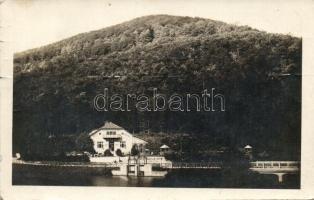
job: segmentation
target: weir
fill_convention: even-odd
[[[166,175],[168,171],[164,170],[154,170],[154,166],[159,166],[159,168],[162,164],[171,165],[171,161],[161,162],[152,162],[146,157],[131,157],[131,155],[126,163],[120,163],[119,165],[119,169],[115,170],[115,169],[111,171],[112,175],[119,176],[141,176],[158,177],[162,177]]]

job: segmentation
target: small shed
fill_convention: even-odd
[[[253,150],[252,146],[248,145],[247,144],[244,148],[244,153],[247,158],[252,159],[253,157]]]
[[[164,144],[164,146],[163,144],[160,148],[160,153],[161,155],[165,153],[168,153],[170,151],[170,147]]]
[[[161,146],[160,149],[165,150],[170,149],[170,147],[164,144],[164,145]]]

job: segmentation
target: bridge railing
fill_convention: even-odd
[[[186,162],[172,162],[172,164],[167,166],[165,166],[163,167],[170,168],[218,168],[222,167],[222,163],[220,162],[209,162],[211,163],[206,162],[202,163],[203,162],[196,163],[192,162],[194,163]]]
[[[251,168],[299,168],[300,166],[300,162],[296,161],[256,161],[249,164],[251,164]]]

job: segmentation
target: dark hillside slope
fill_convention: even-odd
[[[185,132],[193,134],[208,134],[212,140],[207,142],[214,146],[240,146],[248,143],[260,150],[267,149],[279,157],[286,159],[298,158],[300,149],[301,103],[301,39],[286,35],[265,33],[245,26],[236,26],[207,19],[159,15],[138,18],[121,24],[96,31],[80,34],[53,44],[16,54],[14,60],[14,124],[13,131],[14,151],[25,152],[30,139],[39,141],[49,135],[78,134],[100,126],[104,120],[111,120],[133,132],[143,131],[142,122],[149,122],[149,129],[156,132],[162,131],[170,134],[176,132]],[[158,88],[161,93],[169,95],[175,93],[184,94],[189,93],[198,93],[205,88],[209,89],[214,88],[226,97],[226,112],[97,112],[93,107],[93,98],[107,88],[112,92],[123,94],[131,93],[138,94],[149,94],[152,87]],[[33,146],[40,145],[32,141]],[[119,79],[111,78],[120,75]]]

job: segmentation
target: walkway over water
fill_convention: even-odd
[[[172,162],[172,164],[170,165],[161,164],[161,167],[167,169],[221,169],[222,167],[222,162],[193,162],[195,163],[187,162]]]
[[[256,162],[251,162],[251,167],[250,169],[260,170],[261,171],[263,169],[280,170],[297,171],[298,171],[300,166],[300,162],[296,161],[254,161]]]
[[[274,174],[278,176],[279,183],[283,181],[283,175],[288,174],[294,174],[299,173],[300,169],[300,162],[298,161],[256,161],[251,163],[250,171],[255,171],[261,174]]]

